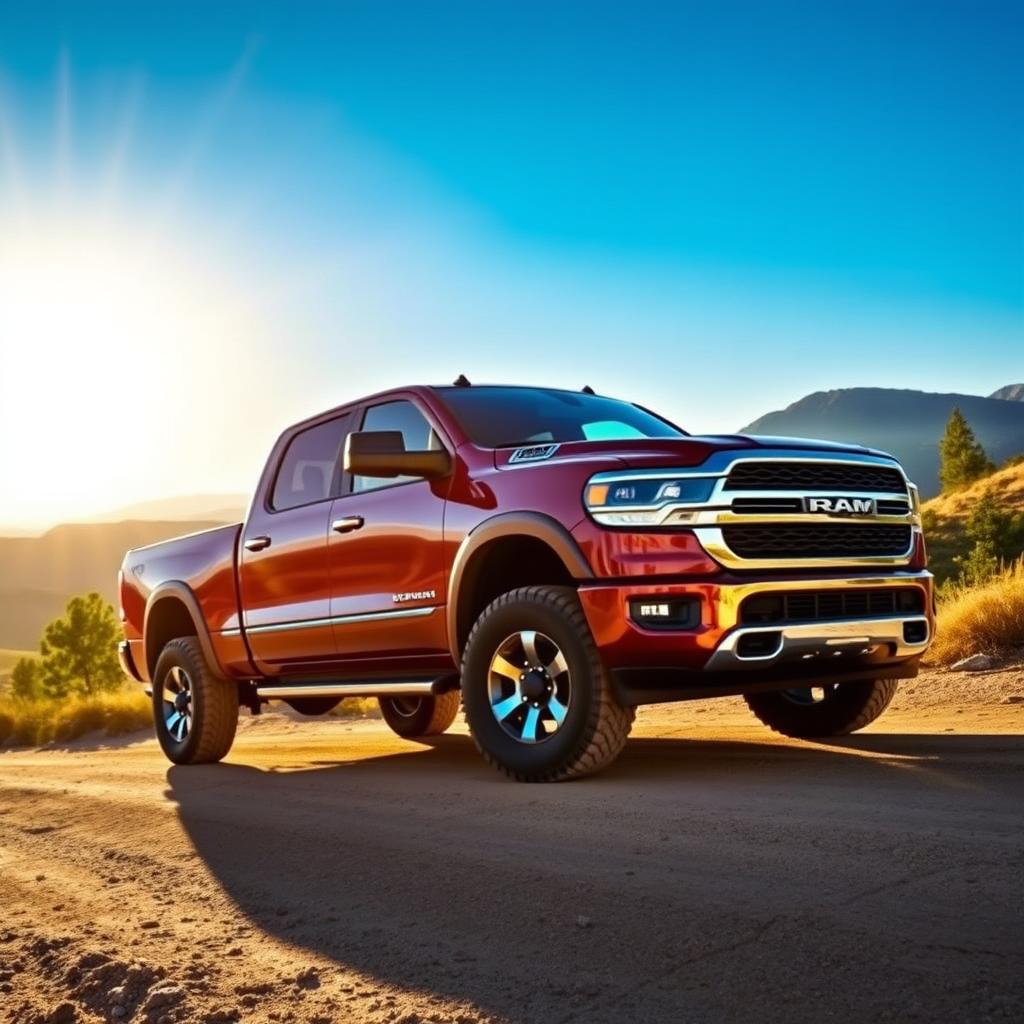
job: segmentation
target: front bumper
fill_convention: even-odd
[[[726,581],[608,585],[585,585],[578,593],[601,656],[614,676],[643,691],[667,689],[681,696],[659,698],[680,699],[685,696],[707,696],[709,692],[741,692],[798,679],[879,678],[886,675],[915,675],[918,658],[927,650],[934,628],[932,577],[927,571],[903,571],[881,575],[835,575],[812,578],[763,578],[755,581],[735,576]],[[741,606],[748,597],[774,592],[907,588],[919,588],[921,612],[756,625],[741,624]],[[669,630],[644,628],[630,618],[630,600],[666,599],[697,596],[701,602],[700,624],[691,629]],[[744,639],[760,633],[760,642]]]

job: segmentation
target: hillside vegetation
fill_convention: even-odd
[[[981,501],[994,498],[1007,515],[1024,523],[1024,460],[997,470],[966,487],[940,495],[923,503],[922,512],[931,568],[941,582],[957,575],[956,558],[964,556],[971,545],[967,530],[968,522]]]
[[[940,605],[935,641],[927,656],[928,662],[934,664],[951,664],[962,658],[975,654],[997,655],[1009,649],[1024,647],[1024,561],[1019,561],[985,584],[972,587],[954,587],[946,591]]]

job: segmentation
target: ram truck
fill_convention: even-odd
[[[639,704],[740,694],[762,723],[791,737],[830,737],[860,729],[882,714],[901,679],[913,678],[933,632],[934,607],[916,491],[895,459],[881,451],[820,441],[752,436],[694,436],[638,405],[582,390],[472,385],[462,377],[451,386],[400,388],[343,405],[287,428],[272,449],[244,521],[127,552],[120,574],[123,668],[151,692],[157,736],[169,760],[181,764],[218,761],[232,746],[240,707],[258,714],[263,703],[279,699],[304,715],[324,715],[347,696],[376,697],[387,725],[402,737],[427,737],[447,730],[462,705],[473,740],[487,762],[519,781],[557,781],[595,772],[612,762],[624,746]]]

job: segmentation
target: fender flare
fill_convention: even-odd
[[[449,580],[446,609],[446,626],[449,649],[457,667],[461,661],[458,639],[458,622],[459,600],[464,584],[473,582],[472,574],[467,581],[466,572],[477,552],[484,546],[503,537],[530,537],[545,543],[560,559],[571,577],[578,580],[593,579],[591,568],[575,540],[560,522],[546,514],[528,511],[500,513],[477,524],[463,539],[453,560]]]
[[[159,651],[150,663],[148,639],[151,613],[159,601],[166,598],[172,598],[184,605],[191,619],[204,656],[213,674],[221,678],[227,678],[214,649],[210,635],[199,602],[191,588],[184,581],[164,581],[152,590],[147,599],[144,616],[142,633],[147,670],[151,680]]]

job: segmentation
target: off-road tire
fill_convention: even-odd
[[[635,716],[635,708],[620,705],[613,695],[610,677],[598,652],[575,590],[559,586],[530,586],[510,591],[494,600],[479,616],[467,639],[462,666],[462,693],[467,722],[477,748],[488,763],[510,777],[523,782],[553,782],[574,779],[597,772],[615,760],[625,744]],[[533,628],[551,638],[565,655],[572,684],[572,695],[565,719],[556,732],[542,742],[527,744],[508,736],[492,712],[487,679],[493,654],[511,633]]]
[[[441,694],[416,698],[396,698],[380,697],[378,701],[383,718],[390,728],[398,735],[404,738],[441,735],[452,725],[458,713],[461,697],[459,690],[452,690]]]
[[[217,762],[229,752],[235,736],[239,711],[238,689],[234,683],[220,678],[212,672],[204,656],[198,638],[184,637],[170,641],[160,653],[153,676],[153,705],[156,734],[164,753],[173,763],[181,765]],[[174,667],[182,669],[188,676],[192,694],[192,725],[184,739],[179,742],[168,731],[163,714],[163,684]]]
[[[880,716],[892,700],[898,685],[895,679],[842,683],[821,702],[813,704],[798,704],[780,692],[746,694],[744,698],[749,708],[762,723],[778,733],[795,738],[821,738],[846,735],[865,727]]]

